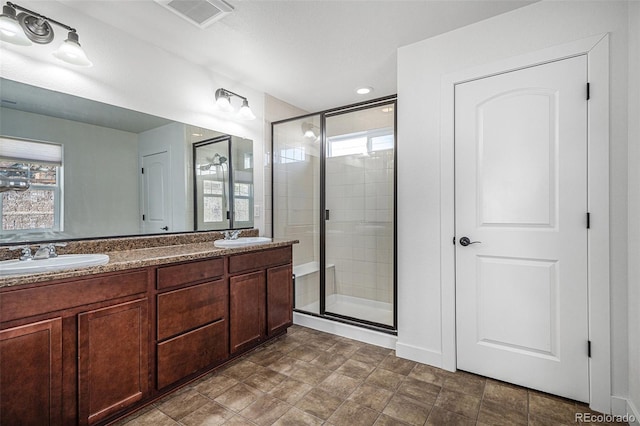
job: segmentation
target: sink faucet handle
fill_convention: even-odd
[[[16,250],[21,250],[21,255],[18,260],[24,261],[33,259],[31,248],[29,245],[19,245],[21,246],[17,246],[9,247],[9,249],[13,251]]]
[[[53,258],[58,256],[57,252],[56,251],[56,247],[63,247],[67,246],[67,243],[60,242],[58,243],[50,243],[41,245],[38,251],[40,251],[40,249],[47,250],[48,250],[48,257]]]
[[[236,230],[232,232],[230,239],[234,240],[238,239],[239,235],[241,231],[240,230]]]

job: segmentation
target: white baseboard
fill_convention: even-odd
[[[632,401],[628,400],[627,401],[627,413],[634,416],[635,420],[634,422],[630,422],[630,426],[640,426],[640,408],[639,410]]]
[[[621,397],[613,396],[611,399],[611,410],[613,415],[620,416],[628,416],[630,426],[640,426],[640,410],[628,399]]]
[[[295,324],[336,335],[348,338],[366,343],[391,349],[396,349],[396,344],[397,338],[396,336],[346,324],[297,312],[293,312],[293,322]]]
[[[417,362],[437,367],[442,369],[442,353],[429,350],[425,348],[419,347],[398,342],[396,345],[396,356]]]

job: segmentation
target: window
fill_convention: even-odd
[[[374,152],[386,150],[392,150],[394,147],[394,138],[393,129],[390,128],[386,129],[379,129],[363,132],[335,136],[327,138],[327,157],[335,157],[351,155],[368,155]]]
[[[245,226],[244,222],[250,222],[251,218],[252,183],[234,183],[234,222],[240,226]]]
[[[224,217],[223,213],[224,209],[223,205],[224,187],[222,182],[210,180],[203,180],[203,190],[204,222],[222,222]]]
[[[0,212],[2,220],[0,234],[30,233],[48,231],[63,231],[62,214],[62,145],[8,138],[0,138]]]
[[[286,148],[280,150],[280,162],[281,164],[305,161],[305,147],[294,147],[292,148]]]

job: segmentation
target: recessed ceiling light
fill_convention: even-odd
[[[360,87],[356,89],[356,93],[360,95],[363,95],[371,93],[373,90],[373,88],[371,87]]]

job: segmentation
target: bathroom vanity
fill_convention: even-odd
[[[268,340],[283,334],[292,323],[292,245],[298,241],[282,241],[230,249],[218,249],[211,242],[204,242],[109,252],[110,262],[101,266],[61,272],[0,278],[0,424],[48,424],[55,425],[107,423],[170,392]]]

